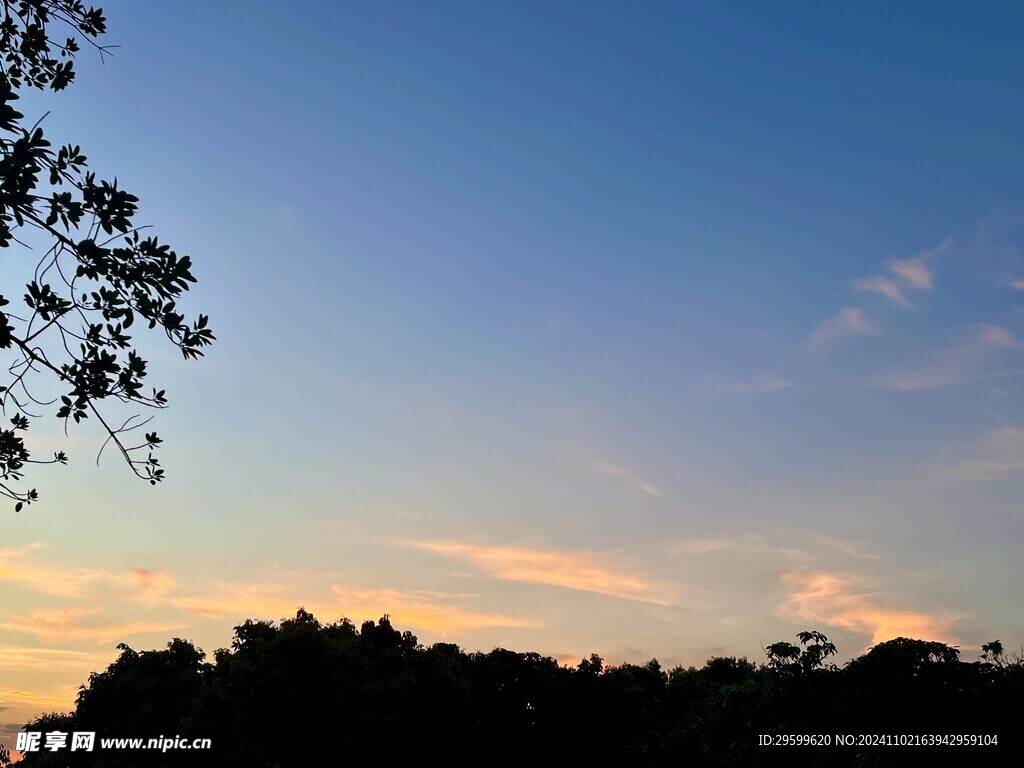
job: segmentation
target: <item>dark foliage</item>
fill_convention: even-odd
[[[0,294],[0,350],[5,350],[10,378],[0,390],[0,407],[9,418],[9,427],[0,428],[0,494],[14,500],[16,511],[38,498],[36,489],[18,490],[26,463],[67,463],[63,451],[44,461],[32,458],[22,438],[32,419],[48,412],[67,424],[93,417],[108,436],[102,447],[112,443],[136,475],[155,485],[165,475],[153,453],[162,440],[155,431],[133,440],[129,434],[149,422],[137,415],[111,420],[110,403],[161,409],[168,404],[164,390],[146,386],[147,363],[135,350],[129,332],[137,323],[160,329],[187,359],[199,357],[214,338],[205,315],[188,322],[176,303],[195,281],[190,261],[134,223],[139,198],[120,188],[116,179],[104,180],[88,169],[87,159],[78,145],[53,146],[38,121],[30,125],[14,106],[22,89],[61,91],[75,79],[74,60],[81,39],[102,54],[107,50],[94,41],[105,31],[104,13],[77,0],[2,0],[3,17],[0,21],[0,248],[28,250],[42,242],[42,257],[34,256],[35,269],[19,300]],[[59,31],[73,35],[60,42]]]
[[[237,627],[231,647],[217,651],[211,664],[192,644],[176,638],[162,651],[137,652],[122,644],[120,658],[82,687],[74,713],[47,715],[24,727],[28,731],[95,731],[98,738],[211,738],[211,751],[116,750],[33,752],[25,757],[24,768],[55,766],[282,766],[304,766],[368,758],[387,764],[438,762],[449,766],[508,765],[709,766],[784,765],[822,766],[1017,765],[1022,755],[1016,719],[1024,684],[1024,667],[990,643],[981,662],[963,663],[957,649],[941,643],[899,638],[880,644],[842,668],[826,663],[836,649],[821,632],[800,633],[797,645],[781,642],[768,646],[764,665],[730,657],[711,658],[703,667],[663,670],[655,659],[643,665],[606,666],[596,654],[570,669],[543,655],[496,649],[488,653],[466,653],[452,644],[420,645],[414,635],[394,629],[387,617],[357,627],[347,620],[324,625],[301,608],[294,618],[280,622],[248,621]],[[996,735],[998,746],[837,746],[835,736],[844,735]],[[763,738],[806,734],[832,736],[830,746],[763,746]]]

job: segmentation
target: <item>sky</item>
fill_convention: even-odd
[[[0,735],[42,711],[69,711],[79,686],[116,657],[118,642],[146,650],[183,636],[213,655],[245,618],[281,620],[303,606],[323,621],[390,618],[424,642],[542,652],[570,665],[596,651],[608,661],[698,665],[719,654],[763,660],[763,646],[810,628],[827,633],[845,660],[898,635],[957,644],[971,660],[986,641],[1024,646],[1021,494],[1024,490],[1024,98],[1018,3],[826,3],[221,2],[136,3],[107,1],[109,57],[82,49],[76,83],[62,94],[25,95],[19,107],[55,141],[80,144],[92,168],[140,197],[140,220],[194,261],[199,281],[182,306],[209,315],[218,340],[201,361],[186,361],[158,337],[135,336],[171,406],[156,417],[167,481],[151,488],[109,453],[94,461],[103,437],[88,424],[64,437],[56,418],[33,422],[30,447],[68,452],[70,466],[33,468],[39,503],[0,515]],[[18,296],[36,258],[10,250],[0,278]]]

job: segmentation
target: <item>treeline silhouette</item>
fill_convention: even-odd
[[[997,641],[986,645],[980,662],[961,662],[959,650],[942,643],[900,638],[881,643],[841,668],[829,662],[837,648],[820,632],[801,632],[796,643],[780,642],[768,646],[763,664],[733,657],[710,658],[704,666],[665,670],[656,662],[608,666],[595,654],[570,669],[543,655],[505,650],[469,653],[450,643],[421,646],[413,634],[396,630],[387,617],[357,626],[347,620],[324,625],[303,609],[280,623],[250,620],[237,627],[230,648],[217,650],[212,664],[192,643],[174,638],[164,650],[137,652],[122,643],[119,658],[81,687],[73,713],[43,715],[25,727],[27,731],[97,732],[95,751],[28,752],[24,768],[43,766],[307,766],[369,760],[381,765],[472,765],[745,766],[749,765],[838,766],[971,765],[1019,765],[1024,665],[1019,655],[1008,656]],[[211,738],[212,750],[102,750],[99,738]],[[983,746],[864,744],[862,735],[939,737],[996,736],[999,745]],[[763,746],[803,735],[828,736],[831,744],[814,746]],[[836,736],[853,735],[853,745],[836,745]]]

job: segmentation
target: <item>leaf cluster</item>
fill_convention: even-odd
[[[153,452],[162,441],[154,431],[133,442],[128,434],[149,422],[137,413],[119,422],[109,419],[106,402],[161,409],[167,406],[165,390],[147,386],[148,364],[136,351],[129,330],[141,326],[160,330],[186,359],[199,358],[215,338],[205,314],[189,321],[177,303],[195,281],[190,256],[180,254],[136,223],[139,198],[119,186],[117,179],[98,178],[78,144],[66,144],[55,149],[38,122],[28,127],[15,105],[23,88],[60,91],[72,83],[79,36],[103,54],[110,50],[95,41],[106,30],[104,13],[77,0],[2,0],[3,18],[0,22],[0,248],[30,249],[25,240],[42,238],[46,247],[16,309],[8,296],[0,295],[0,350],[10,351],[9,382],[0,389],[0,408],[14,412],[10,428],[0,428],[0,493],[16,501],[16,510],[38,498],[37,491],[15,488],[27,463],[65,463],[68,457],[61,451],[45,462],[31,458],[22,435],[31,422],[51,407],[65,426],[93,417],[108,435],[99,452],[112,442],[135,474],[155,485],[165,474]],[[37,396],[34,381],[47,378],[57,395]],[[52,38],[55,27],[69,28],[73,35],[60,44]]]

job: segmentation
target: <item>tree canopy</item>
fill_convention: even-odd
[[[783,641],[767,646],[765,664],[734,657],[711,657],[704,666],[663,669],[659,662],[611,665],[594,653],[572,668],[542,654],[497,648],[487,652],[466,652],[449,642],[423,646],[412,633],[395,628],[387,616],[357,626],[347,619],[325,624],[303,609],[280,623],[250,620],[236,626],[231,646],[214,652],[212,660],[187,640],[173,638],[163,650],[138,651],[121,644],[119,657],[104,671],[93,673],[81,688],[74,712],[48,714],[25,726],[25,732],[96,732],[96,748],[90,752],[40,749],[25,754],[24,768],[55,766],[305,766],[370,757],[384,764],[424,764],[429,754],[450,767],[489,764],[636,766],[915,766],[923,763],[1017,765],[1022,755],[1017,705],[1024,690],[1024,665],[1001,656],[971,663],[960,661],[958,649],[938,642],[899,638],[884,642],[842,667],[828,662],[836,647],[820,631],[800,633],[797,646]],[[989,745],[836,743],[836,736],[869,735],[996,736]],[[103,748],[101,739],[159,738],[210,739],[210,749]],[[832,742],[814,745],[783,740],[825,734]]]
[[[135,222],[139,199],[119,186],[116,178],[103,179],[90,169],[80,145],[68,143],[56,148],[43,132],[42,117],[31,123],[14,105],[23,89],[58,92],[75,80],[74,60],[81,40],[102,56],[109,50],[96,41],[107,30],[103,11],[73,0],[2,0],[3,16],[0,26],[0,248],[18,250],[42,249],[20,300],[11,286],[0,293],[0,350],[6,350],[10,378],[0,389],[0,405],[10,421],[0,428],[0,494],[14,500],[16,511],[39,498],[35,488],[22,488],[26,464],[66,463],[67,455],[59,450],[43,461],[31,456],[23,437],[32,420],[48,413],[67,424],[95,418],[107,435],[99,451],[112,444],[137,476],[155,485],[165,474],[153,452],[163,441],[139,413],[117,414],[117,404],[161,410],[169,403],[164,390],[147,384],[148,362],[140,356],[128,332],[142,325],[161,331],[186,359],[199,357],[215,338],[204,314],[190,321],[176,305],[195,280],[189,255],[181,255]]]

